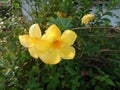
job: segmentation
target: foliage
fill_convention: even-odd
[[[28,5],[30,6],[32,11],[27,13],[32,17],[33,21],[27,21],[25,16],[21,12],[21,4],[22,4],[21,0],[12,0],[12,5],[9,10],[10,14],[10,17],[1,17],[0,26],[0,90],[119,90],[120,88],[120,49],[120,28],[111,27],[110,23],[110,19],[103,16],[109,16],[113,17],[117,16],[110,11],[114,9],[116,10],[119,5],[119,0],[110,0],[107,6],[107,10],[105,13],[101,5],[96,5],[96,11],[94,14],[96,18],[87,25],[81,24],[81,18],[86,14],[91,13],[92,9],[91,10],[92,6],[95,6],[94,2],[92,2],[96,0],[33,0],[25,0]],[[76,55],[74,59],[69,61],[63,60],[57,65],[46,65],[38,59],[35,59],[31,57],[26,49],[20,45],[18,38],[19,35],[27,34],[29,27],[34,23],[38,23],[40,26],[43,33],[52,23],[57,25],[63,31],[67,29],[73,30],[77,33],[78,37],[74,45],[76,49]],[[57,15],[57,12],[61,12],[62,14]]]

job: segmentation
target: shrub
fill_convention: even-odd
[[[35,0],[34,3],[31,3],[27,0],[26,1],[33,11],[27,13],[32,17],[33,20],[28,22],[25,16],[21,14],[20,9],[21,11],[21,0],[15,1],[17,0],[12,0],[12,6],[10,11],[13,14],[7,19],[1,16],[2,20],[0,22],[0,89],[3,90],[81,90],[110,90],[120,90],[120,68],[120,36],[119,27],[110,27],[110,18],[104,18],[104,16],[110,16],[115,17],[111,11],[113,9],[119,4],[119,0],[115,0],[109,1],[106,12],[103,11],[102,6],[96,6],[98,10],[94,13],[95,17],[94,20],[90,21],[87,25],[81,24],[82,17],[87,14],[91,13],[91,7],[95,5],[93,0],[50,0],[46,1],[42,0]],[[69,61],[63,60],[58,64],[54,65],[48,65],[44,63],[39,59],[36,59],[30,56],[28,50],[21,45],[18,38],[19,35],[28,34],[29,27],[34,23],[38,23],[41,28],[43,34],[47,28],[53,23],[57,25],[63,33],[67,29],[73,30],[78,35],[77,39],[73,45],[76,50],[76,55],[74,59]]]

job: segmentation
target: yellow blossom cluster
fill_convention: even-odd
[[[60,62],[62,58],[65,59],[73,59],[75,55],[75,48],[72,46],[77,37],[77,34],[71,30],[65,30],[62,34],[59,28],[54,24],[49,27],[45,32],[46,33],[42,35],[41,31],[38,24],[34,24],[30,27],[29,32],[29,34],[27,35],[21,35],[19,36],[19,40],[22,46],[27,47],[29,52],[32,57],[36,58],[40,58],[41,60],[42,61],[47,64],[56,64]]]

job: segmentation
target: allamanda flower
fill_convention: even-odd
[[[29,35],[20,35],[19,38],[20,43],[25,47],[27,47],[29,52],[32,57],[37,58],[40,56],[39,54],[43,53],[49,48],[50,44],[47,40],[43,40],[41,37],[41,31],[38,24],[34,24],[30,27],[29,31]]]
[[[52,25],[47,29],[45,33],[42,37],[44,39],[48,40],[51,44],[49,50],[48,49],[45,53],[41,54],[40,55],[41,60],[45,63],[48,64],[56,64],[60,62],[61,60],[61,58],[66,59],[73,59],[75,55],[75,50],[73,46],[72,45],[76,39],[77,37],[76,33],[70,30],[67,30],[62,33],[64,34],[61,34],[61,32],[59,28],[54,24]]]
[[[82,19],[82,24],[87,24],[91,21],[94,20],[95,16],[92,14],[87,14],[83,16]]]
[[[55,14],[59,17],[66,18],[72,18],[72,16],[66,16],[68,15],[60,11],[59,11]]]

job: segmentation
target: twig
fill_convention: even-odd
[[[92,29],[98,29],[102,30],[107,29],[107,30],[111,29],[116,30],[120,32],[120,28],[116,27],[80,27],[76,28],[72,28],[72,30],[79,30]]]
[[[107,58],[100,56],[101,59],[110,61],[118,63],[120,63],[120,60],[116,60],[109,58]]]
[[[35,0],[34,0],[35,2],[35,7],[34,5],[35,9],[36,15],[38,17],[37,5],[37,1]]]
[[[120,52],[120,50],[112,50],[106,49],[102,49],[95,55],[98,55],[103,52]]]
[[[115,34],[111,35],[108,35],[105,37],[109,38],[118,37],[119,39],[119,35]],[[94,37],[98,36],[97,35],[91,34],[85,34],[82,36]]]
[[[99,51],[102,52],[120,52],[120,50],[111,50],[107,49],[103,49]]]
[[[97,58],[95,58],[83,57],[82,59],[90,61],[91,59],[93,61],[104,62],[104,61]]]
[[[55,2],[54,0],[44,15],[44,18],[53,6]]]
[[[99,51],[100,53],[103,52],[120,52],[120,50],[111,50],[107,49],[103,49]]]

